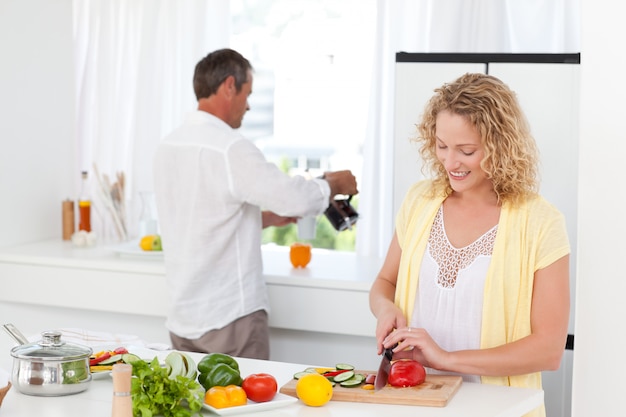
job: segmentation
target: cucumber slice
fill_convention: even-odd
[[[310,374],[311,374],[311,372],[303,371],[302,372],[298,372],[293,375],[294,379],[299,379],[304,376]]]
[[[354,366],[346,363],[340,363],[336,364],[336,369],[341,370],[354,370],[355,368]]]
[[[122,355],[122,361],[127,364],[132,364],[133,362],[141,360],[137,355],[129,353]]]
[[[362,380],[363,382],[366,378],[366,375],[358,373],[356,375],[355,373],[355,378],[358,378]]]
[[[352,378],[345,381],[340,382],[340,386],[348,388],[356,387],[361,385],[363,381],[362,379],[358,378]]]
[[[122,358],[122,354],[115,354],[117,355],[112,355],[111,357],[107,359],[102,361],[103,362],[98,363],[98,365],[108,365],[113,364],[120,361]]]
[[[354,378],[355,375],[354,371],[350,370],[334,376],[333,378],[335,382],[340,383],[348,380]]]

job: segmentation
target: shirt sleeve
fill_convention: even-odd
[[[558,209],[544,200],[543,203],[537,211],[536,216],[538,220],[538,229],[537,234],[539,237],[539,243],[537,247],[537,262],[534,270],[543,269],[562,257],[570,253],[570,245],[564,216]]]
[[[233,143],[226,155],[226,164],[229,180],[229,185],[232,195],[240,201],[255,205],[283,216],[310,216],[322,214],[329,204],[330,188],[326,180],[318,179],[308,180],[301,176],[292,177],[282,172],[274,163],[268,162],[260,150],[249,140],[243,138]]]

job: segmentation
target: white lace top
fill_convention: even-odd
[[[449,241],[446,234],[442,207],[440,207],[431,230],[425,255],[421,264],[419,284],[415,300],[415,307],[410,327],[421,327],[426,329],[441,348],[450,351],[473,349],[478,349],[480,345],[484,285],[487,272],[490,263],[497,230],[497,225],[468,246],[456,249]],[[480,376],[464,375],[464,380],[471,382],[480,382]],[[432,373],[438,373],[434,370],[428,369]]]

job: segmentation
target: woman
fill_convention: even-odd
[[[426,166],[433,174],[433,179],[418,182],[409,189],[396,220],[396,230],[383,265],[370,291],[370,307],[377,320],[376,335],[379,355],[386,348],[394,346],[394,359],[411,358],[420,361],[430,372],[462,374],[463,380],[541,389],[541,371],[559,368],[566,339],[569,313],[569,243],[562,214],[538,194],[536,145],[514,92],[497,78],[482,74],[467,74],[436,90],[426,107],[422,122],[418,125],[420,150]],[[544,416],[543,406],[528,415]]]

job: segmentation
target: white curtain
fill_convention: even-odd
[[[95,202],[92,217],[93,228],[103,240],[120,238],[113,228],[110,214],[96,192],[98,188],[93,169],[94,163],[102,177],[106,175],[115,183],[117,173],[124,173],[128,237],[135,236],[139,204],[138,193],[152,190],[152,155],[160,139],[180,123],[183,115],[197,106],[192,87],[193,69],[199,58],[211,51],[228,45],[230,16],[228,0],[74,0],[74,23],[78,158],[81,169],[89,172],[92,192]]]
[[[580,29],[579,0],[378,0],[378,10],[376,56],[374,65],[368,134],[364,148],[364,172],[362,181],[359,211],[367,221],[360,222],[357,240],[357,251],[358,255],[383,257],[394,233],[395,213],[392,213],[393,143],[393,119],[395,54],[400,51],[426,53],[430,52],[501,53],[579,53],[579,35]]]

